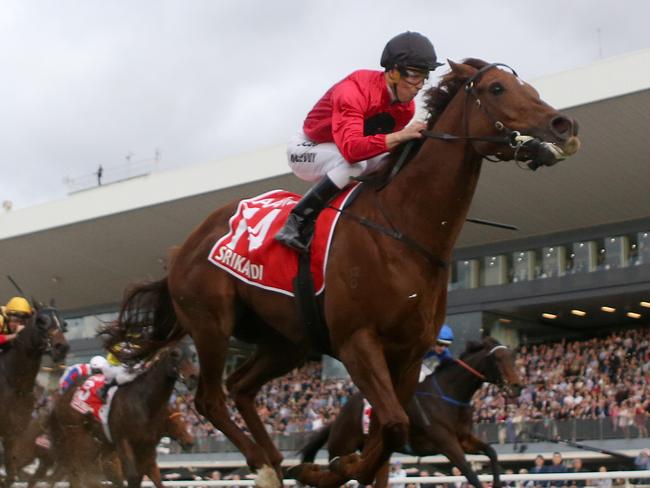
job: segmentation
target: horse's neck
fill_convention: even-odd
[[[461,142],[447,142],[430,139],[425,141],[417,155],[386,188],[385,204],[387,208],[400,209],[398,229],[432,250],[441,259],[448,260],[462,227],[474,194],[480,173],[481,159],[469,145]],[[443,132],[456,135],[463,135],[465,130],[463,126],[462,115],[445,117],[444,113],[432,129],[436,132]],[[462,114],[462,108],[458,102],[456,107],[447,107],[455,113]]]
[[[36,342],[34,335],[38,333],[36,330],[30,327],[23,330],[16,340],[10,345],[10,349],[4,353],[4,368],[8,383],[15,388],[22,392],[30,391],[33,389],[40,366],[42,356],[42,352],[32,345]]]
[[[433,373],[434,378],[446,396],[465,403],[469,403],[474,394],[482,386],[482,381],[475,375],[463,367],[456,363]]]
[[[138,392],[142,400],[149,415],[152,415],[162,409],[166,408],[167,402],[172,392],[175,382],[175,378],[169,376],[166,362],[169,359],[165,358],[158,363],[152,366],[149,371],[136,379]]]

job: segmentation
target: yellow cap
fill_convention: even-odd
[[[116,366],[121,364],[119,360],[117,358],[112,352],[108,352],[106,359],[110,365],[115,366]]]
[[[33,311],[28,301],[24,298],[19,296],[15,296],[8,301],[5,308],[5,314],[27,315],[28,316],[32,315]]]

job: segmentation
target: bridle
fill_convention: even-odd
[[[561,150],[551,143],[545,142],[538,138],[527,135],[523,135],[518,131],[509,128],[489,111],[487,107],[482,103],[476,90],[476,86],[485,72],[497,67],[502,66],[510,70],[515,77],[519,77],[514,69],[503,63],[491,63],[478,70],[472,77],[465,81],[462,87],[466,94],[466,100],[463,115],[463,123],[465,135],[461,136],[424,130],[422,134],[426,137],[446,141],[458,141],[463,140],[469,142],[472,146],[473,150],[483,158],[493,162],[500,161],[498,157],[494,160],[488,155],[483,154],[475,148],[474,142],[486,142],[505,145],[514,150],[513,160],[518,161],[530,161],[526,164],[530,170],[535,170],[542,166],[551,166],[563,159]],[[468,136],[469,131],[467,113],[468,105],[472,98],[474,103],[490,120],[497,131],[504,132],[504,136]],[[523,150],[535,155],[533,158],[520,158]]]
[[[490,382],[496,385],[500,388],[506,385],[502,374],[499,374],[498,377],[493,380],[487,377],[487,376],[468,364],[460,358],[457,358],[452,361],[461,366],[471,374],[482,382]],[[446,402],[456,406],[468,408],[472,406],[470,402],[464,402],[453,398],[444,393],[444,392],[434,376],[432,376],[432,381],[433,385],[437,391],[437,396]],[[491,356],[498,350],[503,349],[508,350],[507,346],[500,344],[496,344],[481,360],[487,359]],[[416,392],[416,395],[431,395],[431,394],[423,392]],[[498,366],[495,365],[498,371]]]
[[[34,326],[41,332],[45,332],[44,336],[40,334],[40,344],[39,351],[44,354],[50,354],[53,350],[53,334],[60,330],[63,334],[64,329],[58,317],[56,309],[52,307],[45,307],[36,311],[34,318]],[[43,324],[39,323],[39,317],[47,317],[43,322]]]

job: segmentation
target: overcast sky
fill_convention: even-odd
[[[68,189],[63,178],[90,175],[101,163],[107,171],[125,165],[129,154],[132,162],[153,157],[160,151],[159,171],[215,161],[233,154],[284,143],[300,125],[306,113],[329,86],[356,68],[377,68],[381,51],[388,38],[407,29],[421,32],[431,39],[440,58],[458,60],[469,56],[508,63],[526,80],[592,63],[598,59],[650,47],[650,1],[644,0],[501,0],[394,0],[390,1],[320,0],[273,1],[245,0],[1,0],[0,5],[0,89],[0,201],[11,200],[16,208],[64,197]]]

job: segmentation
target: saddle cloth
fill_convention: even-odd
[[[291,210],[299,200],[301,196],[282,190],[274,190],[252,198],[240,201],[235,213],[230,219],[228,232],[217,241],[209,255],[209,261],[239,279],[254,286],[291,296],[294,295],[293,280],[298,270],[298,253],[276,241],[274,237],[284,224]],[[325,287],[324,278],[329,248],[341,212],[327,207],[318,217],[311,246],[311,268],[316,294],[321,293]],[[344,205],[356,184],[340,193],[329,205],[339,209]]]
[[[363,405],[361,422],[362,424],[362,431],[365,436],[369,433],[371,414],[372,416],[372,407],[367,399],[363,398]]]
[[[109,390],[106,397],[106,402],[103,402],[98,393],[100,389],[104,386],[106,381],[103,374],[96,374],[85,380],[84,383],[77,388],[74,393],[70,404],[72,408],[83,414],[92,413],[93,417],[101,424],[104,433],[109,442],[112,442],[108,420],[113,397],[117,390],[117,386],[112,386]]]

